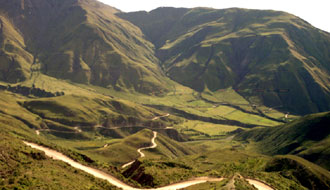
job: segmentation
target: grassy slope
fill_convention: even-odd
[[[212,176],[231,176],[238,172],[245,176],[257,177],[274,185],[274,187],[281,188],[287,187],[291,188],[302,189],[298,182],[287,179],[275,172],[265,172],[264,167],[270,158],[252,153],[253,151],[247,150],[238,142],[231,141],[229,138],[218,141],[202,141],[190,142],[184,144],[173,141],[160,134],[156,140],[159,146],[155,149],[144,151],[147,157],[141,160],[143,165],[138,168],[144,168],[144,174],[153,176],[154,185],[164,185],[192,177],[209,175]],[[41,136],[37,136],[34,131],[28,128],[24,123],[31,123],[30,126],[40,127],[41,123],[45,120],[36,115],[32,114],[21,106],[16,102],[32,101],[27,98],[6,92],[2,92],[1,96],[7,100],[2,102],[2,111],[6,113],[1,115],[1,123],[6,124],[1,126],[3,130],[12,134],[16,137],[23,137],[36,142],[49,145],[70,155],[83,162],[86,162],[86,157],[82,157],[81,153],[86,155],[95,160],[96,167],[103,167],[111,173],[116,171],[111,167],[112,163],[121,164],[131,160],[138,156],[136,149],[143,146],[149,145],[152,134],[150,130],[144,130],[134,135],[121,139],[117,140],[110,138],[97,139],[103,135],[95,136],[86,131],[91,140],[82,140],[76,141],[71,138],[65,140],[57,137],[55,138],[45,132],[41,132]],[[56,102],[55,100],[49,101],[53,98],[46,98],[34,101]],[[16,112],[20,114],[17,118],[23,118],[24,122],[12,117]],[[78,113],[67,104],[62,104],[61,101],[57,103],[71,108],[73,113]],[[70,95],[56,98],[68,98],[75,96]],[[101,147],[107,143],[109,147]],[[84,103],[73,106],[82,106]],[[92,100],[90,106],[94,105]],[[45,141],[44,137],[50,140]],[[118,163],[119,159],[123,163]],[[62,183],[67,184],[64,180]],[[89,180],[86,180],[87,185]],[[64,179],[57,179],[60,181]]]
[[[223,135],[237,128],[237,126],[220,125],[197,121],[191,121],[183,122],[183,120],[173,115],[151,122],[151,118],[161,115],[165,115],[167,111],[160,112],[154,109],[139,106],[139,104],[160,105],[164,105],[177,108],[196,115],[221,119],[229,118],[235,120],[239,120],[244,122],[264,125],[277,123],[261,117],[243,113],[233,108],[226,106],[214,107],[214,105],[199,98],[196,92],[186,87],[175,84],[174,91],[163,97],[149,96],[137,93],[125,93],[90,85],[81,85],[71,84],[65,81],[46,76],[42,74],[19,84],[23,86],[31,87],[33,82],[36,88],[40,88],[50,92],[62,92],[66,95],[52,98],[32,99],[21,100],[23,105],[38,116],[56,122],[49,126],[51,130],[57,130],[64,125],[66,132],[70,127],[71,134],[76,132],[73,127],[78,126],[89,129],[96,124],[102,124],[107,127],[142,125],[155,126],[165,121],[168,125],[180,130],[184,133],[190,133],[187,129],[191,129],[202,135],[206,134],[210,136]],[[219,92],[214,97],[214,101],[222,102],[224,97],[232,97],[226,101],[233,104],[245,102],[244,98],[240,97],[235,91],[230,90]],[[119,134],[122,137],[128,135],[118,130],[109,134]],[[252,109],[248,104],[243,108],[251,111]],[[101,134],[105,135],[110,133],[103,130]],[[63,134],[57,134],[57,136],[63,136]]]
[[[140,167],[144,167],[145,173],[154,176],[153,181],[157,184],[165,184],[188,178],[194,176],[206,175],[213,176],[220,176],[230,178],[236,175],[237,173],[246,178],[253,178],[266,182],[277,189],[327,189],[329,186],[329,172],[326,170],[306,160],[295,156],[274,157],[263,156],[254,152],[240,143],[229,139],[219,140],[220,141],[189,142],[186,144],[194,149],[196,153],[192,155],[181,157],[167,161],[165,160],[145,160]],[[202,184],[192,188],[208,189],[209,186],[226,189],[229,182],[227,181],[222,183]],[[238,181],[234,184],[238,187],[244,185],[244,181]],[[286,159],[283,162],[282,158]]]
[[[119,117],[123,117],[122,121],[117,122],[123,122],[128,119],[128,117],[136,118],[136,120],[142,119],[148,119],[153,117],[152,111],[130,102],[103,97],[104,98],[98,97],[87,97],[72,95],[64,96],[39,100],[31,100],[23,102],[23,106],[30,110],[30,111],[39,115],[44,118],[53,120],[65,124],[70,124],[71,126],[76,124],[87,125],[93,126],[97,124],[111,123],[113,127],[117,124],[111,122],[111,120]],[[126,114],[126,118],[124,117]]]
[[[0,176],[2,180],[0,182],[0,188],[5,189],[74,189],[78,190],[86,189],[84,190],[97,189],[118,189],[103,180],[97,179],[92,176],[77,170],[61,162],[52,160],[52,159],[46,157],[44,153],[35,150],[24,145],[20,139],[3,131],[4,124],[1,122],[0,143],[0,150],[1,154],[0,159]]]
[[[33,61],[33,57],[30,53],[26,51],[26,45],[23,36],[16,30],[14,26],[10,21],[10,20],[5,17],[0,10],[0,63],[1,61],[0,70],[0,80],[4,81],[13,82],[13,83],[26,80],[29,76],[30,72],[30,66]]]
[[[138,158],[140,155],[137,151],[138,148],[140,148],[148,146],[151,144],[150,142],[153,135],[152,131],[146,129],[146,130],[139,131],[138,133],[134,134],[114,143],[110,143],[109,146],[96,149],[92,150],[89,150],[87,154],[94,155],[100,157],[105,161],[120,166],[133,160]]]
[[[155,142],[157,143],[157,147],[158,148],[154,149],[145,150],[145,154],[147,158],[158,159],[160,160],[165,159],[173,159],[187,155],[190,155],[195,153],[193,149],[192,148],[174,140],[160,133],[158,133],[157,137]]]
[[[140,154],[136,150],[140,148],[149,146],[153,134],[149,129],[144,129],[132,135],[126,137],[122,139],[102,140],[72,142],[72,141],[64,141],[60,139],[53,141],[63,146],[68,146],[81,153],[85,154],[94,159],[111,164],[111,165],[120,166],[133,160],[139,158]],[[142,151],[146,154],[146,159],[159,159],[176,158],[183,155],[192,154],[192,150],[189,148],[163,135],[158,133],[156,141],[158,145],[157,149],[146,150]]]
[[[203,138],[224,135],[238,127],[186,120],[172,115],[152,122],[152,117],[166,115],[166,110],[162,112],[140,104],[163,105],[178,108],[198,116],[233,119],[249,123],[274,126],[277,122],[245,112],[257,113],[251,105],[251,99],[245,99],[232,89],[213,92],[206,89],[201,96],[218,103],[230,103],[240,106],[243,111],[224,105],[219,106],[204,100],[195,92],[189,88],[170,82],[173,91],[164,96],[147,96],[137,93],[125,93],[89,85],[76,85],[41,74],[39,70],[31,75],[31,79],[19,84],[27,86],[34,86],[53,92],[65,92],[65,96],[50,98],[25,97],[17,94],[0,91],[0,109],[1,143],[0,148],[9,150],[3,162],[7,164],[0,171],[5,171],[5,180],[0,185],[5,185],[11,188],[15,186],[25,186],[34,187],[34,185],[56,189],[56,185],[61,184],[69,189],[76,189],[76,181],[83,181],[82,188],[105,189],[108,185],[55,162],[45,159],[43,155],[24,147],[17,138],[23,138],[53,147],[83,162],[92,161],[95,167],[100,167],[122,178],[110,163],[119,165],[137,157],[136,148],[148,145],[152,136],[151,130],[144,130],[130,136],[131,131],[116,131],[123,139],[113,139],[111,135],[93,126],[101,124],[108,128],[138,125],[153,127],[173,126],[185,133],[193,132]],[[147,62],[146,70],[139,65],[137,76],[128,72],[135,80],[118,78],[116,87],[127,89],[133,88],[138,91],[159,93],[161,88],[154,77],[146,76],[144,72],[155,71],[152,75],[159,75],[153,66],[147,65],[150,60],[157,61],[153,55],[152,45],[143,39],[139,30],[127,22],[120,22],[113,14],[116,10],[106,7],[92,1],[83,1],[71,7],[73,1],[67,1],[62,5],[56,1],[48,0],[49,5],[41,4],[40,7],[45,7],[39,14],[44,14],[48,5],[61,6],[63,13],[69,6],[74,16],[71,21],[61,14],[65,26],[77,24],[82,20],[88,20],[76,28],[57,26],[63,28],[63,34],[54,38],[54,47],[47,47],[47,38],[53,38],[58,30],[54,30],[52,34],[48,34],[35,44],[31,40],[33,35],[41,35],[32,30],[23,32],[28,38],[19,37],[18,32],[10,31],[16,37],[11,39],[7,31],[6,38],[11,40],[20,38],[18,47],[24,47],[24,39],[32,51],[38,53],[34,69],[39,69],[40,65],[52,63],[45,60],[49,55],[40,49],[52,48],[58,52],[54,56],[64,64],[58,66],[69,73],[50,73],[55,76],[85,83],[94,78],[89,65],[90,53],[100,47],[100,54],[108,56],[97,58],[102,61],[106,60],[129,62],[131,68],[136,72],[136,63]],[[264,171],[271,157],[260,155],[239,142],[231,141],[231,137],[220,140],[189,142],[185,144],[174,141],[160,134],[156,141],[159,145],[157,149],[145,150],[146,158],[141,160],[145,173],[153,176],[156,185],[163,185],[196,176],[232,176],[236,173],[266,181],[279,189],[305,189],[295,173],[276,171]],[[328,146],[328,139],[318,142],[308,142],[301,147],[308,147],[298,154],[305,153],[324,162],[328,154],[319,155],[319,151]],[[319,179],[319,174],[324,172],[304,160],[299,160],[299,163],[318,171],[306,172],[311,175],[311,181]],[[171,49],[181,43],[180,41],[161,41],[169,37],[153,36],[160,39],[158,46]],[[96,35],[96,41],[91,48],[83,49],[90,43],[83,44],[76,42],[91,34]],[[189,16],[203,16],[202,22],[214,19],[196,8]],[[183,40],[191,34],[182,38],[177,32],[183,28],[176,28],[176,31],[171,31],[169,36],[174,39],[179,38]],[[200,61],[206,59],[203,54],[208,52],[208,47],[202,47],[203,52],[195,58]],[[147,44],[127,47],[121,43],[129,44],[131,40]],[[136,85],[136,77],[143,76],[145,87]],[[199,24],[193,17],[188,21],[188,28]],[[276,111],[270,115],[276,118],[282,118],[284,114]],[[16,167],[17,162],[25,167],[30,167],[33,173],[28,173],[23,167]],[[187,9],[180,9],[178,13],[170,14],[173,16],[187,13]],[[57,175],[62,169],[69,178],[62,178]],[[102,22],[113,22],[122,26],[111,26]],[[236,185],[244,188],[245,183],[239,180]],[[96,72],[103,71],[106,65],[96,68]],[[40,137],[35,134],[35,129],[41,130]],[[67,34],[72,37],[73,41],[66,41]],[[9,178],[12,173],[19,176],[15,179]],[[4,168],[14,163],[13,170]],[[211,184],[205,184],[201,188],[208,189]],[[43,24],[49,18],[43,18],[39,24]],[[109,30],[114,33],[99,35]],[[5,26],[10,29],[12,24],[8,22]],[[205,45],[217,37],[212,36]],[[40,165],[49,166],[44,169],[39,169]],[[135,34],[126,36],[125,31]],[[157,87],[149,87],[149,82]],[[107,85],[93,81],[98,85]],[[260,105],[260,109],[269,109]],[[102,52],[107,50],[111,48],[111,52]],[[230,77],[226,84],[232,82]],[[21,6],[14,1],[13,5]],[[20,56],[25,53],[14,53]],[[116,41],[117,37],[124,41]],[[14,157],[15,161],[8,161]],[[43,176],[44,172],[50,175]],[[113,39],[108,36],[115,35]],[[72,78],[71,71],[75,74]],[[81,17],[86,13],[87,17]],[[89,156],[92,160],[82,154]]]
[[[170,78],[180,83],[199,91],[214,91],[230,87],[238,89],[239,93],[251,101],[257,101],[270,107],[284,106],[289,111],[301,114],[328,110],[330,101],[329,92],[329,68],[327,64],[330,58],[328,54],[330,42],[329,34],[316,29],[304,21],[292,15],[283,12],[236,9],[229,9],[219,10],[203,8],[187,9],[160,8],[150,12],[122,13],[117,14],[140,27],[158,49],[157,54]],[[275,89],[289,89],[289,92],[276,92]],[[154,30],[153,26],[166,29]],[[302,94],[297,98],[295,94]]]
[[[171,113],[170,117],[162,118],[162,120],[166,120],[175,121],[168,123],[169,127],[173,127],[192,138],[205,138],[205,135],[210,136],[224,135],[231,131],[235,130],[239,126],[227,125],[222,125],[195,120],[184,120],[184,115],[182,119],[175,116],[178,114],[171,112],[171,108],[178,109],[198,117],[201,116],[207,118],[211,118],[223,120],[227,120],[227,119],[239,121],[243,123],[268,126],[274,126],[280,123],[268,119],[260,115],[245,99],[232,89],[220,90],[216,92],[208,94],[203,94],[204,100],[199,96],[198,93],[191,89],[175,83],[173,85],[173,90],[163,96],[148,96],[137,93],[125,93],[94,86],[78,85],[85,89],[106,95],[113,96],[140,104],[163,106],[161,115],[165,115],[167,113]],[[283,119],[285,114],[280,112],[275,109],[270,110],[270,108],[258,105],[257,108],[269,116],[281,120]],[[227,103],[237,106],[247,111],[243,112],[234,107],[222,105]],[[205,101],[206,97],[216,103]],[[293,115],[289,115],[289,118],[294,117]]]
[[[152,44],[144,39],[143,35],[140,29],[130,23],[119,18],[113,14],[119,11],[98,1],[80,0],[61,1],[47,0],[41,3],[35,0],[21,2],[17,0],[11,3],[3,1],[1,3],[0,15],[3,15],[5,32],[1,33],[1,38],[9,39],[8,45],[1,48],[8,52],[16,55],[21,65],[17,69],[25,72],[16,78],[27,79],[31,67],[32,74],[42,72],[55,77],[82,83],[90,83],[119,90],[129,90],[147,93],[155,92],[159,94],[167,91],[167,80],[158,65],[158,60],[154,55],[154,49]],[[11,82],[18,82],[13,80],[14,76],[2,79]],[[10,58],[3,61],[7,64],[14,64]],[[16,27],[20,32],[14,31]],[[26,58],[25,63],[21,57]],[[29,14],[32,10],[35,14]],[[11,24],[6,20],[12,20]],[[39,65],[38,68],[33,66]]]
[[[296,156],[288,155],[290,156],[278,156],[272,159],[267,165],[265,170],[269,172],[281,172],[284,177],[290,175],[294,176],[294,180],[300,182],[304,186],[309,189],[326,189],[330,188],[330,172],[327,170],[306,160]]]
[[[270,157],[262,156],[244,148],[241,144],[230,140],[222,140],[218,141],[214,141],[190,142],[185,145],[192,147],[196,153],[195,154],[168,160],[164,159],[160,160],[159,159],[153,160],[155,159],[142,160],[142,164],[135,170],[142,170],[146,174],[153,176],[152,180],[155,185],[163,185],[198,176],[210,176],[231,178],[238,173],[247,178],[256,178],[266,182],[278,189],[305,189],[299,182],[288,179],[292,176],[291,175],[283,176],[275,172],[266,172],[265,167],[270,160]],[[226,180],[222,183],[203,184],[195,187],[202,189],[208,189],[209,186],[213,187],[215,185],[220,188],[228,184],[229,181]],[[194,185],[191,189],[194,189]]]
[[[102,189],[106,188],[111,189],[117,189],[103,181],[69,167],[61,162],[51,160],[42,153],[29,148],[21,142],[23,139],[45,145],[61,151],[68,155],[74,159],[80,161],[85,164],[87,164],[85,157],[69,150],[65,148],[59,147],[47,140],[42,136],[37,136],[33,128],[37,128],[43,125],[43,122],[41,118],[29,112],[18,104],[16,101],[25,98],[20,96],[13,97],[13,94],[0,92],[1,103],[0,110],[0,126],[1,130],[0,135],[0,177],[1,175],[0,187],[3,188],[13,189],[17,188],[50,189],[61,189],[65,188],[72,189]],[[115,172],[114,170],[109,173]]]
[[[306,116],[284,125],[272,128],[258,129],[245,132],[238,134],[237,139],[241,139],[254,141],[258,142],[261,151],[268,154],[293,154],[298,155],[304,158],[320,165],[328,169],[330,168],[328,157],[329,157],[329,136],[330,130],[328,125],[330,116],[329,111],[325,113],[315,114]]]

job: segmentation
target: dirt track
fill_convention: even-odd
[[[73,167],[84,171],[98,178],[100,178],[106,180],[113,185],[123,189],[124,190],[148,190],[146,189],[142,189],[131,187],[132,186],[126,184],[112,176],[94,168],[89,167],[81,164],[54,150],[32,143],[26,142],[24,141],[25,144],[35,149],[41,150],[41,151],[45,152],[46,155],[56,160],[60,160],[67,163]],[[201,183],[204,183],[208,181],[220,181],[224,178],[222,178],[198,177],[200,178],[196,178],[189,180],[177,183],[162,187],[151,189],[154,190],[175,190]]]
[[[140,157],[145,157],[145,155],[142,151],[141,153],[142,150],[155,148],[157,147],[157,143],[156,145],[155,140],[157,136],[157,132],[153,131],[154,136],[153,137],[151,140],[152,145],[148,147],[139,148],[137,151],[140,155]],[[124,168],[134,163],[136,161],[134,160],[130,162],[123,165],[122,168]]]
[[[36,144],[22,141],[27,145],[35,149],[43,151],[49,157],[53,159],[62,161],[67,163],[73,167],[84,171],[98,178],[106,180],[110,183],[124,190],[148,190],[148,189],[141,189],[132,187],[119,180],[112,176],[97,169],[85,166],[69,158],[61,153],[56,151]],[[198,177],[200,178],[196,178],[181,182],[153,189],[149,189],[150,190],[175,190],[185,188],[194,185],[211,181],[220,181],[224,179],[222,178]],[[273,188],[262,182],[252,179],[246,179],[249,183],[253,185],[259,190],[274,190]],[[155,140],[157,136],[157,132],[154,132],[154,136],[151,141],[152,145],[151,146],[138,149],[139,154],[140,153],[141,157],[146,156],[140,151],[143,150],[157,147]],[[133,161],[127,164],[135,163]]]
[[[262,182],[256,180],[250,179],[246,179],[249,183],[253,185],[259,190],[274,190],[273,188]]]

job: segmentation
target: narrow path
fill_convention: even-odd
[[[143,150],[156,148],[157,146],[156,142],[155,141],[156,137],[157,139],[157,132],[153,131],[153,135],[154,135],[152,139],[151,140],[152,145],[148,147],[139,148],[137,151],[140,155],[141,158],[146,156],[145,155],[143,152],[140,152]],[[123,165],[122,168],[124,168],[134,163],[136,161],[134,160],[130,162]]]
[[[169,117],[171,115],[168,113],[162,116],[157,116],[152,119],[153,120],[157,120],[163,117]]]
[[[246,179],[248,182],[259,190],[274,190],[273,188],[266,184],[260,181],[251,179]]]
[[[45,152],[45,154],[53,159],[62,161],[67,163],[73,167],[84,171],[94,176],[95,177],[106,180],[113,185],[123,189],[124,190],[175,190],[185,188],[194,185],[207,182],[209,181],[211,182],[224,180],[222,178],[200,177],[166,186],[152,189],[143,189],[135,188],[129,185],[128,185],[114,177],[106,173],[91,167],[85,166],[79,163],[56,151],[36,144],[23,141],[25,144],[35,149],[41,150],[41,151]]]

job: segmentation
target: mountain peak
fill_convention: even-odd
[[[24,71],[20,80],[25,80],[32,74],[28,69],[34,63],[33,60],[38,60],[42,66],[40,72],[59,78],[68,79],[76,82],[89,83],[106,87],[120,89],[129,89],[147,93],[156,92],[166,88],[161,70],[157,64],[158,60],[153,54],[153,45],[144,39],[143,35],[139,28],[128,22],[121,19],[114,15],[118,10],[102,3],[92,0],[42,0],[31,0],[27,1],[17,1],[13,4],[6,1],[0,10],[4,19],[13,20],[6,28],[13,28],[23,39],[21,50],[22,57],[30,57],[23,62],[22,59],[15,59],[5,49],[8,65],[11,59],[18,63],[14,69]],[[3,80],[14,82],[14,80],[6,80],[7,76],[2,76]],[[9,38],[7,35],[3,38]],[[8,6],[12,7],[10,10]]]

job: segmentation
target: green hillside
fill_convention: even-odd
[[[330,101],[329,68],[330,35],[313,27],[308,23],[293,15],[284,12],[238,9],[226,9],[220,10],[205,8],[184,9],[164,8],[159,8],[149,12],[118,13],[119,16],[130,21],[140,27],[149,40],[154,43],[157,49],[156,54],[161,61],[162,67],[170,78],[182,84],[201,92],[210,90],[212,91],[232,87],[251,102],[264,104],[270,107],[284,106],[284,110],[299,114],[303,114],[329,110]]]
[[[277,156],[267,163],[265,170],[269,172],[281,172],[283,176],[293,175],[295,181],[297,181],[301,184],[308,189],[328,189],[330,186],[330,172],[316,165],[296,156],[289,155],[291,156]]]
[[[200,128],[210,135],[201,140],[193,140],[186,142],[177,142],[164,135],[160,131],[156,140],[157,148],[143,151],[147,155],[130,168],[122,170],[118,168],[123,164],[138,157],[137,148],[149,146],[152,135],[150,129],[135,129],[131,119],[124,118],[136,117],[145,128],[149,126],[153,130],[151,121],[155,122],[155,130],[163,130],[159,125],[170,126],[181,125],[179,120],[174,117],[152,121],[152,116],[165,114],[156,110],[135,104],[126,100],[119,100],[104,96],[95,92],[86,93],[85,89],[72,85],[72,89],[77,90],[79,95],[69,95],[47,98],[28,97],[7,91],[0,91],[0,126],[4,137],[4,144],[8,143],[8,138],[14,139],[15,143],[10,145],[14,150],[27,149],[20,143],[20,139],[31,141],[51,147],[62,152],[83,163],[108,172],[131,184],[147,187],[161,186],[199,176],[232,177],[237,173],[247,177],[257,178],[279,189],[304,189],[303,183],[298,180],[293,180],[296,173],[283,174],[276,170],[266,170],[267,163],[272,160],[271,157],[264,156],[255,152],[241,142],[233,141],[230,135],[224,135],[220,140],[212,139],[212,127],[210,132],[205,131],[211,126],[224,130],[229,127],[205,122],[199,122]],[[101,118],[108,117],[108,119],[115,118],[117,114],[125,120],[112,120],[116,121],[103,126],[94,128],[95,123]],[[29,166],[31,170],[35,171],[35,177],[39,180],[49,180],[39,176],[38,172],[48,172],[37,168],[41,160],[31,160],[34,164]],[[75,182],[81,180],[80,176],[71,175],[70,171],[76,171],[68,167],[71,182],[68,187],[76,188]],[[20,181],[10,182],[5,181],[3,187],[23,187]],[[307,171],[311,177],[311,182],[320,181],[317,173]],[[66,179],[53,176],[54,180],[66,187]],[[250,187],[244,181],[236,180],[236,187]],[[51,178],[57,171],[56,165],[52,165],[48,168],[54,172],[47,177]],[[18,156],[15,161],[22,163],[28,158]],[[27,187],[32,187],[31,181],[34,176],[26,179]],[[218,187],[227,186],[230,180],[220,183]],[[94,188],[98,188],[98,181],[93,181]],[[58,183],[49,181],[49,187]],[[90,181],[86,179],[84,183],[88,186]],[[4,175],[4,179],[9,180],[9,175]],[[5,157],[4,162],[12,163]],[[38,157],[40,152],[34,151]],[[207,189],[207,184],[201,188]],[[101,187],[106,184],[100,182]],[[183,124],[188,125],[188,120]],[[46,167],[50,159],[47,163],[43,163]],[[296,170],[291,168],[290,172]],[[8,149],[7,144],[4,149]],[[36,133],[37,129],[40,134]]]
[[[0,149],[1,153],[0,160],[0,175],[1,179],[0,184],[0,189],[52,189],[56,190],[63,189],[86,190],[95,189],[101,190],[102,189],[119,189],[104,181],[96,178],[90,175],[85,174],[85,173],[70,167],[66,164],[61,162],[52,160],[48,158],[42,153],[26,146],[21,140],[14,136],[0,131]],[[1,127],[3,127],[3,123],[1,123]]]
[[[310,115],[303,117],[287,124],[275,127],[269,128],[257,129],[240,133],[235,138],[240,140],[255,141],[261,152],[273,155],[280,154],[284,155],[287,154],[292,154],[300,156],[310,161],[318,164],[329,170],[330,166],[329,159],[330,153],[330,130],[329,126],[330,120],[330,112],[322,113]]]
[[[33,55],[26,50],[26,45],[23,36],[15,28],[11,23],[10,20],[6,18],[0,14],[0,63],[1,61],[0,69],[1,73],[0,76],[0,80],[9,82],[14,83],[26,80],[30,75],[30,66],[33,61]]]
[[[9,1],[1,0],[0,4],[1,34],[0,46],[2,63],[0,79],[9,82],[15,82],[24,80],[41,72],[51,76],[86,84],[90,83],[119,90],[131,90],[146,93],[154,93],[161,94],[168,90],[167,81],[158,64],[159,60],[154,56],[154,46],[144,38],[140,29],[128,22],[121,19],[113,14],[119,11],[98,1],[88,0],[65,0],[23,1],[19,0]]]

